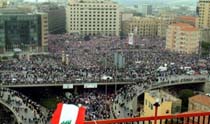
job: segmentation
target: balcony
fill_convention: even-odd
[[[108,120],[104,120],[90,121],[86,121],[85,124],[210,124],[210,112],[199,112],[193,113],[195,112],[191,112],[189,113],[185,113],[172,115],[156,116],[148,117],[144,117],[126,118],[116,119]]]

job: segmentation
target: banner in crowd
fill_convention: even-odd
[[[134,34],[132,33],[130,33],[127,35],[129,36],[128,39],[129,37],[128,42],[129,45],[133,45],[134,43]]]
[[[73,89],[73,84],[63,84],[63,89]]]
[[[57,107],[52,116],[51,123],[52,124],[84,124],[85,115],[85,111],[86,111],[85,107],[79,107],[75,105],[70,104],[66,104],[60,103],[57,105]]]
[[[97,83],[85,83],[84,86],[84,88],[97,88]]]

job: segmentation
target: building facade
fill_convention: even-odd
[[[197,26],[200,28],[209,28],[210,26],[210,10],[209,12],[210,8],[210,1],[208,0],[199,0],[197,7],[197,11],[198,19]]]
[[[96,35],[115,36],[119,36],[120,28],[120,19],[119,6],[115,3],[109,0],[104,0],[106,1],[100,0],[77,0],[79,1],[74,0],[70,0],[66,9],[66,29],[68,33],[78,33],[83,36],[90,35]]]
[[[0,3],[0,8],[6,8],[7,6],[7,1],[5,0],[1,0]]]
[[[168,13],[161,13],[160,17],[159,15],[158,31],[158,36],[161,38],[166,38],[167,30],[169,25],[175,23],[176,14]]]
[[[170,50],[171,51],[177,52],[190,54],[194,53],[198,53],[199,47],[199,42],[200,34],[198,29],[188,24],[182,23],[178,23],[170,25],[169,26],[167,30],[166,45],[166,49]]]
[[[66,24],[65,7],[63,6],[59,6],[54,3],[43,3],[38,6],[38,10],[39,12],[43,12],[48,14],[48,25],[49,33],[52,34],[58,34],[65,33]]]
[[[2,53],[6,51],[7,50],[12,50],[15,48],[19,48],[25,50],[25,49],[29,49],[29,47],[35,47],[46,48],[48,44],[47,42],[48,28],[48,15],[45,13],[31,13],[24,11],[16,9],[1,9],[0,12],[0,52]]]
[[[210,97],[205,95],[197,95],[189,98],[188,111],[210,111]]]
[[[154,116],[155,110],[154,104],[158,101],[159,101],[158,114],[159,116],[164,115],[169,115],[179,113],[181,112],[181,107],[182,101],[174,96],[164,91],[160,90],[152,90],[154,91],[149,91],[144,93],[144,109],[143,116],[146,117],[150,116]],[[159,122],[159,120],[157,124],[161,123]]]
[[[136,16],[134,17],[129,20],[123,22],[123,32],[124,34],[133,33],[137,34],[138,36],[143,38],[144,37],[155,37],[157,36],[158,28],[158,22],[159,22],[157,18],[153,17],[138,17]],[[136,33],[135,31],[136,29]]]
[[[200,41],[209,42],[210,42],[210,1],[208,0],[199,0],[197,7],[197,12],[196,27],[198,27],[199,28],[201,37],[200,36]]]
[[[142,14],[145,15],[152,15],[152,5],[147,4],[143,4],[142,7]]]

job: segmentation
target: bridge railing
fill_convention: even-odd
[[[199,112],[197,113],[190,113],[170,115],[159,116],[145,117],[126,118],[117,119],[105,120],[87,121],[86,120],[85,124],[154,124],[156,120],[156,123],[159,124],[210,124],[210,112]]]

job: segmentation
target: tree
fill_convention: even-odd
[[[90,36],[88,35],[87,34],[84,38],[85,41],[89,41],[90,40]]]
[[[121,31],[120,34],[120,38],[121,40],[125,38],[125,35],[123,31]]]
[[[190,96],[191,98],[194,94],[192,90],[188,89],[185,89],[181,90],[178,94],[179,97],[182,101],[182,112],[184,112],[188,110],[188,100]]]
[[[202,49],[206,51],[208,51],[210,48],[210,43],[208,42],[202,42],[201,45]]]

